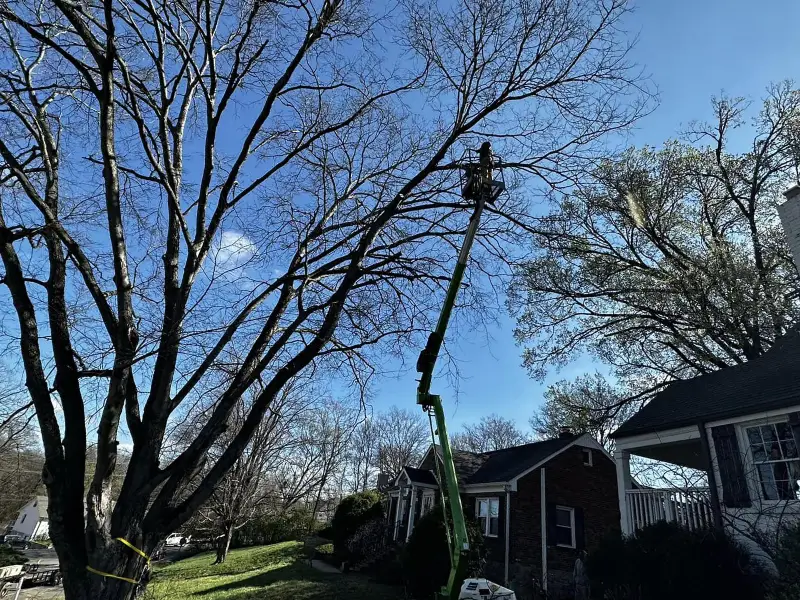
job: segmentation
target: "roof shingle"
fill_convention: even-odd
[[[677,428],[715,420],[751,414],[800,404],[800,331],[794,329],[781,338],[764,354],[747,362],[687,380],[676,381],[661,391],[646,405],[617,429],[611,436],[617,438]]]

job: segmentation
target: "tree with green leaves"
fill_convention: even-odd
[[[559,198],[550,212],[538,219],[531,242],[538,255],[517,271],[508,305],[518,318],[516,337],[525,347],[523,361],[533,375],[542,376],[547,366],[563,364],[585,351],[611,367],[624,384],[632,385],[628,396],[641,399],[671,381],[706,373],[759,356],[797,321],[798,273],[792,263],[775,207],[787,185],[796,180],[800,143],[800,93],[787,82],[770,87],[759,113],[753,118],[749,146],[736,152],[733,139],[747,123],[748,103],[741,99],[724,98],[713,101],[713,122],[693,124],[683,140],[667,142],[662,149],[630,149],[618,160],[601,161],[590,179]]]

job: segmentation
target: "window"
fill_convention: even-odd
[[[421,516],[426,514],[432,509],[434,502],[434,494],[424,493],[422,499]]]
[[[792,500],[799,499],[798,490],[798,480],[800,480],[800,459],[789,422],[779,422],[770,424],[746,427],[745,432],[751,456],[757,475],[761,495],[763,500]]]
[[[555,545],[564,547],[575,548],[575,514],[573,508],[557,506],[555,512]]]
[[[491,498],[479,498],[477,501],[477,510],[478,522],[484,535],[492,537],[498,536],[499,532],[499,498],[495,497]]]
[[[592,466],[593,462],[592,449],[582,448],[583,462],[584,466]]]
[[[27,514],[23,514],[21,521],[20,519],[20,524],[24,523],[27,516]]]

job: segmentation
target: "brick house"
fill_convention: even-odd
[[[620,522],[614,461],[591,436],[566,434],[557,438],[481,454],[458,451],[453,454],[465,515],[477,521],[483,533],[487,552],[486,576],[511,588],[522,598],[530,596],[534,579],[545,583],[551,598],[572,597],[572,569],[581,550],[590,549],[612,530],[619,530]],[[440,456],[439,448],[432,445],[418,466],[405,466],[388,492],[387,518],[391,536],[399,543],[409,540],[415,523],[437,500],[438,487],[435,462]]]

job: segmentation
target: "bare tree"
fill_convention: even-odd
[[[421,410],[400,409],[394,405],[387,411],[379,415],[376,421],[377,435],[377,459],[380,472],[395,476],[407,465],[415,466],[431,443],[430,425]]]
[[[376,421],[368,416],[355,430],[351,438],[346,465],[348,471],[345,475],[349,493],[364,492],[376,483],[376,477],[379,472],[378,463],[378,445],[380,432]]]
[[[538,257],[519,271],[508,306],[518,313],[517,339],[526,345],[525,363],[534,375],[542,375],[545,365],[559,363],[587,350],[614,367],[617,375],[634,384],[636,394],[657,389],[673,380],[709,372],[759,356],[797,320],[797,275],[786,246],[774,205],[789,181],[795,181],[800,120],[800,94],[787,83],[772,86],[753,124],[752,147],[741,153],[731,152],[733,131],[744,125],[748,104],[740,99],[722,98],[713,102],[714,122],[694,124],[683,142],[669,142],[661,149],[631,149],[621,160],[604,162],[589,180],[561,199],[552,212],[541,219],[534,240],[542,249]]]
[[[550,385],[544,395],[544,403],[530,419],[531,428],[540,437],[545,439],[557,437],[564,426],[576,433],[589,433],[601,444],[610,450],[612,445],[609,435],[638,409],[634,403],[626,401],[629,396],[628,391],[611,383],[599,372],[578,377],[573,381],[563,380]]]
[[[482,418],[478,423],[463,425],[460,431],[453,435],[452,444],[454,448],[476,453],[488,452],[525,444],[531,441],[526,433],[517,428],[516,423],[512,420],[493,414]]]
[[[115,539],[123,537],[146,554],[201,507],[245,452],[274,399],[289,380],[310,367],[363,381],[382,367],[373,357],[419,345],[418,333],[429,330],[470,207],[459,197],[453,160],[481,137],[491,137],[510,168],[552,188],[571,182],[605,151],[603,136],[626,127],[645,110],[646,92],[627,57],[629,47],[619,27],[626,10],[623,0],[512,0],[448,3],[408,0],[393,8],[341,0],[262,1],[110,0],[91,2],[7,0],[0,5],[0,186],[0,255],[18,329],[19,349],[44,446],[51,536],[60,558],[67,600],[129,598],[133,585],[86,569],[138,580],[145,561]],[[456,318],[479,322],[492,298],[478,273],[506,274],[535,211],[531,197],[515,193],[491,208],[474,256],[475,272]],[[215,384],[217,402],[188,446],[174,456],[165,451],[166,433]],[[240,428],[197,485],[190,486],[243,394],[261,377],[263,384]],[[115,507],[110,502],[121,425],[134,443],[131,460]],[[247,350],[228,379],[208,385],[232,343]],[[88,491],[83,489],[88,428],[97,432],[97,457]],[[53,397],[63,406],[63,417],[56,417]]]
[[[341,401],[325,398],[309,410],[295,418],[289,435],[292,442],[274,470],[272,476],[284,510],[291,508],[301,503],[308,507],[315,518],[324,495],[332,493],[346,460],[351,437],[359,422],[359,410]]]

